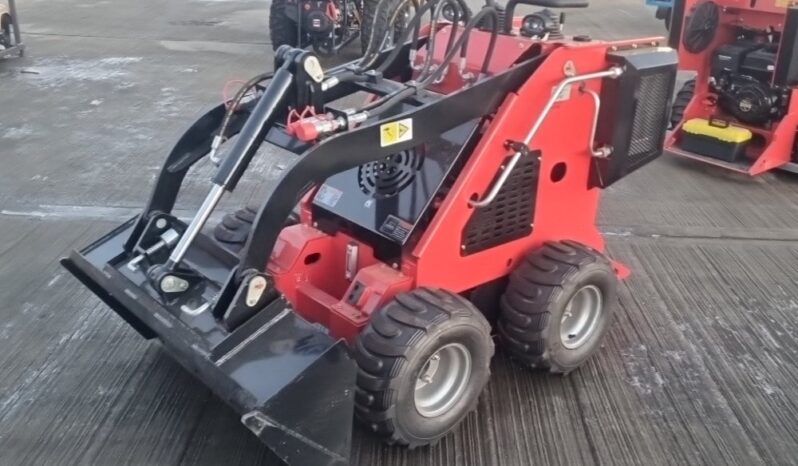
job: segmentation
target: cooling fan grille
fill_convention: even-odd
[[[384,160],[369,163],[359,167],[358,176],[359,187],[364,193],[378,199],[390,198],[396,195],[412,183],[423,163],[423,156],[415,150],[408,150],[387,156]]]

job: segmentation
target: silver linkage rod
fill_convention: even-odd
[[[544,122],[554,105],[559,99],[566,87],[575,83],[608,77],[613,79],[619,77],[623,72],[623,68],[616,66],[612,66],[609,70],[568,77],[562,80],[555,88],[546,104],[523,141],[524,144],[528,146]],[[497,181],[486,196],[480,201],[469,200],[470,205],[477,208],[487,206],[493,201],[500,191],[523,154],[518,150],[506,165]],[[591,153],[593,149],[591,146]]]
[[[166,268],[171,270],[182,261],[189,247],[200,232],[223,195],[225,190],[223,186],[214,183],[213,187],[206,197],[199,209],[172,252],[166,264]]]

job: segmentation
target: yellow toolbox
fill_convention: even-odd
[[[751,131],[745,128],[732,125],[726,121],[712,118],[708,119],[697,118],[686,121],[682,127],[681,148],[694,153],[732,162],[738,161],[745,156],[745,150],[753,135]]]

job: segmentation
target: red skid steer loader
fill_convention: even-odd
[[[666,141],[666,150],[676,155],[753,176],[776,168],[798,173],[798,155],[795,136],[798,128],[798,6],[786,0],[675,0],[671,24],[670,45],[679,50],[679,69],[696,72],[696,77],[686,82],[677,95],[671,118],[672,132]]]
[[[584,0],[510,0],[505,9],[491,3],[473,15],[458,9],[453,18],[422,29],[421,16],[441,8],[460,8],[455,0],[426,1],[399,37],[399,45],[325,71],[314,53],[286,46],[277,51],[273,71],[254,78],[240,94],[255,92],[256,98],[213,108],[188,129],[168,156],[144,212],[62,261],[66,267],[145,338],[158,338],[172,355],[239,413],[243,423],[289,465],[348,465],[353,417],[390,443],[414,447],[435,442],[456,426],[475,405],[489,377],[493,325],[506,352],[523,365],[555,373],[572,372],[597,351],[611,319],[617,284],[629,271],[607,257],[595,221],[600,191],[661,155],[676,70],[676,54],[654,38],[609,42],[564,34],[562,15],[548,8],[586,7]],[[251,218],[227,229],[246,228],[245,243],[238,249],[202,230],[223,194],[233,190],[261,144],[279,146],[297,155]],[[207,155],[220,161],[203,204],[186,224],[171,213],[188,168]],[[356,93],[371,96],[364,105],[351,107],[333,104]],[[512,19],[518,2],[543,7],[542,11]],[[299,219],[287,221],[298,204]]]

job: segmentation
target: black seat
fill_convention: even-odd
[[[585,8],[589,6],[589,0],[526,0],[517,2],[520,3],[548,8],[560,9],[573,8]]]

